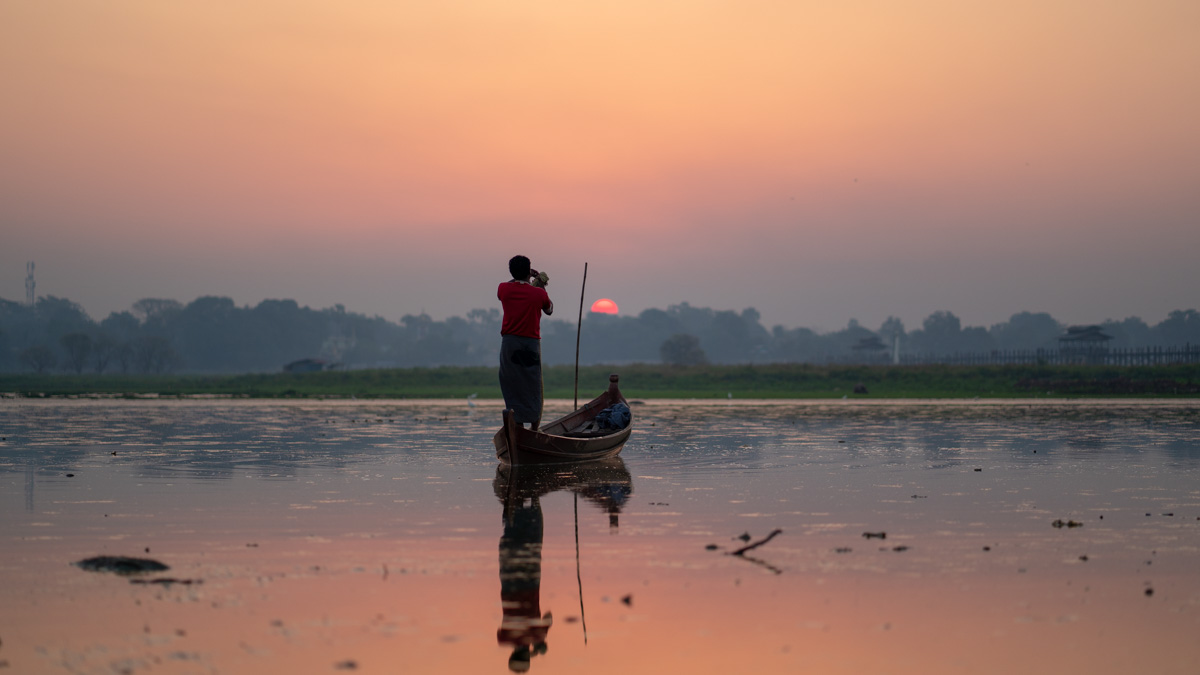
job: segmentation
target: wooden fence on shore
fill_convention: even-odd
[[[900,353],[899,365],[1082,365],[1143,366],[1189,364],[1200,363],[1200,345],[1186,344],[1182,346],[1102,349],[1047,349],[1025,350],[995,350],[984,352],[928,353]],[[893,364],[890,353],[858,356],[844,359],[831,359],[831,362],[867,364]]]

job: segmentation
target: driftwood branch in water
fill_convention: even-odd
[[[743,547],[730,553],[730,555],[743,556],[743,554],[765,544],[778,535],[782,533],[782,529],[776,529],[763,539],[759,541]]]
[[[746,561],[756,564],[764,568],[777,575],[782,574],[782,570],[760,559],[747,555],[740,555],[739,558]]]

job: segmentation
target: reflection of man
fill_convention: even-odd
[[[546,652],[546,638],[553,619],[549,612],[542,616],[540,610],[540,589],[541,555],[543,539],[543,517],[539,501],[535,496],[528,505],[523,501],[506,515],[504,531],[499,543],[499,561],[503,618],[497,633],[498,644],[513,646],[508,666],[512,672],[524,672],[529,670],[532,657]]]
[[[536,429],[541,417],[543,392],[542,384],[540,334],[540,319],[543,312],[547,315],[553,314],[553,305],[544,287],[548,276],[531,269],[530,260],[521,254],[510,259],[508,266],[513,279],[499,284],[497,295],[503,306],[502,339],[499,377],[506,408],[514,411],[515,421],[520,424],[530,424]]]

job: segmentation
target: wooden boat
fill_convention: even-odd
[[[586,461],[614,457],[619,453],[631,433],[632,422],[619,430],[601,430],[594,420],[600,412],[616,403],[627,403],[618,387],[618,375],[610,375],[609,388],[594,399],[568,414],[544,425],[538,430],[524,428],[513,419],[512,410],[504,410],[502,427],[493,438],[499,460],[503,463],[517,465]]]

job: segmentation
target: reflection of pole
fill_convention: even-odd
[[[580,564],[578,514],[578,493],[573,493],[574,499],[575,537],[576,551],[577,573],[577,581],[579,589],[580,604],[581,610],[581,620],[585,645],[587,644],[586,618],[584,612],[584,605],[582,591]]]
[[[25,508],[26,512],[33,512],[35,507],[36,468],[30,464],[25,467]]]
[[[577,339],[575,361],[575,374],[574,397],[573,409],[578,408],[578,389],[579,367],[580,338],[581,334],[582,312],[586,285],[587,263],[586,261],[581,288],[581,296],[579,308],[579,315],[577,327]]]

